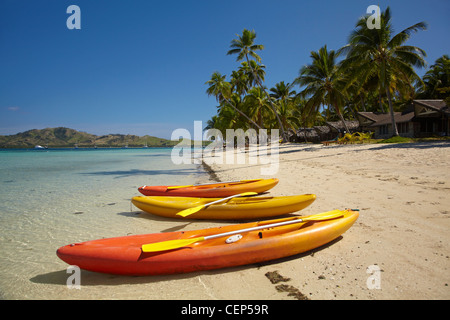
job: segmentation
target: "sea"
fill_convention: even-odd
[[[180,223],[161,218],[156,218],[132,206],[130,198],[140,195],[137,188],[144,185],[183,185],[192,184],[206,178],[206,174],[198,164],[187,164],[175,165],[171,160],[171,148],[84,149],[54,149],[36,150],[32,149],[10,150],[0,150],[0,299],[73,299],[82,298],[106,299],[120,297],[121,292],[97,290],[99,286],[83,286],[84,290],[67,290],[67,265],[56,256],[56,250],[63,245],[102,238],[148,233],[169,231],[176,228]],[[85,284],[90,281],[98,284],[99,276],[84,273]],[[111,287],[108,278],[101,278]],[[118,288],[124,283],[118,280]],[[125,290],[124,297],[129,298]]]

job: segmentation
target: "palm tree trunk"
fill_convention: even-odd
[[[350,133],[350,131],[346,124],[344,119],[338,107],[338,105],[335,101],[335,105],[333,106],[335,110],[343,124],[345,129],[346,129],[347,133]]]
[[[380,110],[383,114],[385,112],[384,109],[382,101],[382,99],[381,90],[379,93],[379,104]]]
[[[363,111],[366,112],[365,102],[362,94],[358,95],[360,96],[361,103]]]
[[[341,113],[339,111],[338,115],[343,124],[345,128],[347,133],[350,133],[350,131],[346,124],[344,119]]]
[[[284,142],[287,142],[287,138],[285,130],[283,124],[273,103],[272,103],[270,95],[268,94],[260,82],[259,77],[256,75],[258,81],[260,86],[263,90],[265,93],[273,111],[275,114],[280,127],[281,131],[282,138]]]
[[[287,142],[288,140],[287,136],[285,132],[284,127],[279,116],[277,111],[271,100],[271,98],[263,86],[261,81],[255,70],[252,67],[249,61],[248,56],[249,55],[246,55],[246,59],[248,65],[252,71],[259,86],[264,92],[267,97],[272,109],[275,114],[280,127],[283,142]]]
[[[394,112],[392,102],[391,96],[389,88],[387,88],[386,91],[388,99],[390,111],[392,124],[393,132],[393,136],[399,136],[398,130],[397,127],[395,120]]]

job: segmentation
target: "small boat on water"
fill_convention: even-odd
[[[47,148],[40,145],[36,145],[34,148],[34,150],[43,150],[47,149]]]

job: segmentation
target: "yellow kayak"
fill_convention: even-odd
[[[315,201],[317,195],[311,194],[277,197],[240,197],[231,199],[225,202],[211,205],[203,209],[188,216],[189,219],[206,219],[229,220],[244,220],[255,219],[278,216],[302,210]],[[176,214],[182,211],[191,208],[204,205],[214,201],[220,200],[220,198],[203,198],[181,197],[171,197],[157,196],[153,197],[143,196],[132,197],[132,203],[138,208],[146,212],[160,216],[174,218],[184,218]]]

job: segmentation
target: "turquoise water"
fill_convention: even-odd
[[[197,164],[174,165],[171,160],[171,149],[155,148],[130,149],[9,150],[0,150],[0,298],[24,299],[57,298],[67,293],[60,284],[56,288],[51,288],[52,280],[46,280],[56,270],[63,270],[67,266],[55,256],[55,252],[58,247],[71,243],[101,238],[163,231],[162,222],[155,220],[148,214],[139,214],[137,209],[130,206],[130,199],[134,196],[140,195],[137,188],[143,185],[182,185],[191,184],[204,177]],[[166,221],[168,227],[172,226],[172,221]]]
[[[94,149],[33,150],[0,150],[0,209],[2,214],[19,214],[28,209],[35,209],[37,203],[51,202],[60,197],[80,197],[96,193],[106,193],[122,189],[129,189],[130,197],[140,185],[176,184],[189,182],[198,171],[197,167],[193,165],[174,166],[170,159],[170,149]]]

